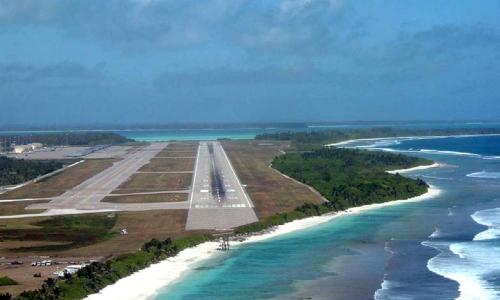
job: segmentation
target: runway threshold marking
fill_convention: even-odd
[[[198,145],[196,158],[194,174],[193,175],[191,190],[190,198],[189,203],[189,207],[191,210],[195,186],[197,174],[199,158],[200,154],[201,143],[198,144]]]

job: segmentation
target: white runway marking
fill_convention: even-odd
[[[201,142],[199,148],[197,160],[197,170],[193,182],[193,186],[191,198],[192,202],[188,216],[186,227],[187,230],[202,229],[224,229],[231,228],[245,224],[254,222],[258,220],[253,210],[251,202],[245,192],[228,158],[219,142]],[[215,170],[221,174],[223,190],[212,191],[212,187],[210,183],[212,170]],[[209,151],[208,144],[211,144],[213,151]]]

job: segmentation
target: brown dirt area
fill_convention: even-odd
[[[174,202],[187,201],[188,197],[188,193],[168,193],[164,194],[139,195],[115,196],[110,196],[106,197],[102,200],[103,202],[120,203],[145,203],[168,202]]]
[[[307,187],[303,185],[285,177],[275,170],[269,167],[273,158],[289,147],[289,142],[273,141],[249,140],[243,141],[223,141],[221,142],[235,169],[240,179],[241,183],[247,185],[246,190],[254,204],[257,216],[261,218],[285,211],[290,211],[299,206],[305,203],[312,203],[319,204],[323,202],[322,198]]]
[[[184,190],[189,188],[191,181],[192,174],[156,174],[140,173],[136,173],[128,180],[116,189],[113,193],[129,193],[142,192],[155,191],[178,190]]]
[[[197,149],[191,149],[187,148],[183,149],[173,150],[166,148],[158,153],[156,156],[157,158],[164,157],[196,157],[197,153]]]
[[[39,288],[42,285],[43,281],[50,277],[55,277],[53,273],[64,268],[67,265],[76,263],[78,264],[91,261],[92,260],[99,260],[101,257],[70,257],[53,259],[54,262],[57,262],[57,265],[38,267],[31,266],[31,262],[45,260],[48,258],[40,257],[12,257],[8,258],[0,258],[0,274],[8,274],[8,276],[18,282],[18,285],[8,286],[0,286],[0,293],[10,293],[14,295],[18,294],[25,290],[31,290]],[[16,265],[10,264],[14,261],[22,262],[24,264]],[[34,274],[39,272],[41,273],[41,277],[33,277]]]
[[[164,151],[166,152],[161,152],[155,157],[158,158],[170,158],[183,157],[195,159],[197,154],[197,151]]]
[[[42,203],[46,203],[50,201],[48,200],[41,200],[39,201],[33,201],[11,202],[6,202],[2,203],[0,200],[0,215],[4,216],[8,215],[29,214],[33,214],[40,213],[46,210],[42,209],[33,209],[25,210],[25,206],[26,207],[32,204]]]
[[[193,158],[153,158],[149,163],[142,167],[139,171],[146,172],[166,172],[187,171],[193,171],[194,167],[195,159]]]

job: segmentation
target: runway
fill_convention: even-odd
[[[35,198],[4,200],[5,202],[14,201],[50,200],[49,202],[32,204],[26,207],[28,213],[20,215],[0,216],[0,219],[23,218],[41,216],[48,216],[72,214],[117,211],[140,211],[164,209],[189,209],[186,225],[186,230],[220,229],[229,229],[242,225],[258,221],[251,201],[240,182],[223,148],[219,142],[199,142],[194,171],[139,172],[141,168],[148,163],[166,147],[169,143],[154,143],[128,152],[121,160],[116,162],[109,168],[86,180],[75,187],[54,198]],[[192,183],[189,190],[168,190],[147,192],[125,193],[112,193],[135,173],[193,173]],[[129,203],[121,203],[101,202],[106,196],[113,196],[165,194],[169,193],[189,193],[189,201],[171,202]],[[29,214],[29,209],[46,209],[41,213]]]
[[[146,164],[165,147],[168,143],[153,143],[143,147],[132,153],[127,154],[124,159],[114,163],[113,166],[90,178],[59,196],[54,198],[49,203],[34,204],[27,207],[27,209],[65,209],[88,210],[97,210],[101,209],[106,210],[112,209],[121,210],[144,210],[158,208],[165,208],[165,205],[175,208],[184,207],[188,204],[181,205],[173,203],[155,203],[125,204],[100,202],[102,199],[108,195],[129,178],[133,174]]]
[[[195,166],[195,170],[189,204],[189,211],[186,226],[186,230],[207,229],[230,229],[245,224],[256,222],[258,220],[253,209],[253,204],[241,184],[224,150],[219,142],[201,142],[198,149],[197,160]]]

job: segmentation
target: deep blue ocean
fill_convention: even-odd
[[[419,177],[443,191],[440,195],[432,199],[385,207],[353,215],[342,216],[322,225],[257,243],[246,244],[201,263],[194,269],[185,274],[178,282],[160,291],[154,299],[400,299],[500,299],[500,136],[483,137],[395,140],[360,142],[348,146],[374,147],[429,158],[441,163],[441,167],[408,173],[408,176]]]

